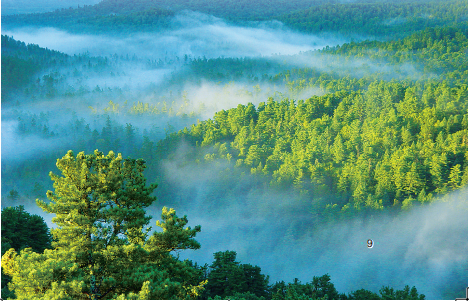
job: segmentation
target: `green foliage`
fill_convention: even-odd
[[[417,290],[414,285],[411,289],[408,285],[406,285],[403,290],[395,290],[392,288],[386,286],[381,289],[380,288],[381,299],[384,300],[424,300],[426,296],[422,294],[418,294]]]
[[[19,251],[29,247],[36,252],[41,253],[46,249],[50,249],[52,238],[49,229],[41,216],[36,215],[32,215],[24,210],[24,206],[21,205],[16,207],[7,207],[2,209],[1,216],[1,251],[2,255],[11,248]],[[14,298],[14,291],[10,291],[8,288],[8,284],[12,278],[3,273],[3,266],[2,268],[2,283],[1,292],[2,298],[7,299]]]
[[[172,1],[164,0],[118,0],[106,0],[94,5],[86,5],[82,7],[57,10],[53,12],[21,15],[6,15],[2,19],[3,26],[49,26],[62,28],[72,31],[98,33],[106,32],[129,33],[140,31],[153,31],[165,29],[172,26],[171,19],[176,12],[183,10],[197,11],[223,18],[236,23],[241,23],[252,20],[278,20],[297,30],[310,33],[321,33],[338,32],[351,35],[359,34],[384,36],[388,38],[393,37],[402,37],[410,33],[430,27],[456,25],[462,28],[467,27],[467,2],[458,0],[446,1],[417,1],[392,3],[376,1],[366,1],[366,3],[345,3],[338,1],[308,0],[274,0],[267,6],[261,2],[244,0],[239,1],[225,0],[210,1],[196,0],[191,1],[183,0]]]
[[[451,88],[446,85],[433,83],[409,85],[398,83],[381,82],[372,82],[367,90],[359,92],[338,92],[295,102],[287,99],[277,102],[270,100],[267,104],[261,103],[255,111],[252,105],[242,105],[216,115],[215,122],[209,119],[166,139],[158,144],[163,148],[174,139],[183,139],[198,147],[199,155],[205,155],[204,149],[214,144],[223,142],[226,148],[221,154],[213,153],[213,159],[228,160],[227,152],[238,161],[236,167],[249,169],[253,173],[261,172],[271,177],[271,186],[281,188],[292,186],[308,191],[312,197],[326,191],[332,191],[338,200],[339,209],[350,202],[357,211],[362,207],[381,209],[391,206],[397,200],[402,203],[404,209],[410,207],[414,198],[424,202],[427,194],[435,194],[466,185],[464,173],[467,169],[467,162],[464,155],[467,149],[467,125],[461,124],[449,131],[440,124],[446,120],[459,120],[467,103],[467,96],[459,97],[468,89],[464,86]],[[457,109],[439,110],[433,105],[425,105],[422,98],[425,90],[441,96],[448,91],[456,97],[447,99]],[[406,104],[406,95],[416,90],[418,107],[412,115],[398,109]],[[438,162],[439,158],[449,154],[457,161],[445,161],[444,165]],[[385,91],[378,96],[377,91]],[[390,100],[381,100],[384,96]]]
[[[139,129],[129,124],[125,128],[109,118],[124,115],[152,116],[170,116],[189,124],[196,120],[195,115],[206,111],[194,111],[190,101],[191,95],[184,91],[175,93],[173,98],[155,98],[152,102],[111,102],[101,111],[94,109],[94,122],[105,123],[106,127],[92,131],[83,119],[74,118],[67,129],[59,133],[51,122],[54,117],[47,114],[22,114],[18,121],[18,130],[23,134],[37,134],[47,138],[63,135],[72,136],[78,148],[90,151],[97,146],[106,150],[119,148],[149,161],[149,176],[164,173],[156,168],[155,159],[172,157],[181,138],[195,147],[198,154],[187,159],[209,163],[224,161],[254,175],[269,179],[270,185],[279,189],[294,186],[306,199],[315,200],[327,193],[330,197],[327,204],[320,200],[313,205],[321,209],[335,205],[336,212],[356,211],[362,208],[384,209],[398,203],[408,208],[414,198],[422,203],[467,184],[467,138],[467,71],[467,35],[465,31],[453,28],[440,28],[425,30],[400,40],[386,42],[368,41],[358,43],[354,42],[316,52],[301,54],[301,59],[322,60],[334,66],[358,59],[364,54],[385,68],[360,79],[350,76],[361,70],[363,66],[348,70],[347,77],[335,72],[325,73],[313,68],[294,68],[263,79],[267,82],[280,83],[284,81],[289,90],[286,95],[299,95],[308,89],[319,87],[324,95],[294,101],[281,95],[273,97],[255,107],[251,104],[217,112],[212,119],[197,123],[175,134],[170,135],[172,126],[168,125],[164,131],[155,127],[144,129],[142,138]],[[212,79],[213,74],[272,68],[287,68],[289,64],[276,66],[264,59],[188,59],[189,66],[198,72],[194,77]],[[13,176],[1,180],[10,189],[17,189],[15,178],[34,179],[31,183],[40,182],[39,176],[56,157],[56,153],[52,153],[38,161],[19,168],[8,162],[1,168]],[[383,74],[399,74],[399,65],[408,63],[424,67],[415,80],[402,69],[403,80],[383,80]],[[61,75],[49,75],[41,85],[45,94],[59,90]],[[96,58],[90,61],[91,68],[107,68],[110,60]],[[219,87],[225,91],[231,89],[232,82]],[[165,133],[169,135],[165,141],[156,143]],[[428,77],[432,73],[440,74],[438,80]],[[45,88],[52,77],[52,89]],[[223,92],[218,97],[234,96]],[[125,142],[129,139],[134,142],[131,146]],[[76,60],[89,61],[85,56]],[[208,150],[212,147],[218,148],[215,152]]]
[[[395,2],[367,1],[363,3],[338,3],[334,1],[279,16],[279,20],[294,28],[309,33],[328,32],[338,32],[352,35],[363,34],[386,37],[386,39],[406,36],[410,33],[430,27],[457,25],[462,28],[467,27],[467,2],[458,0],[454,1],[417,1]]]
[[[236,261],[236,252],[232,251],[214,253],[214,260],[210,267],[207,279],[206,290],[204,294],[204,298],[215,298],[220,297],[224,299],[242,299],[254,297],[256,299],[268,297],[268,276],[261,274],[261,269],[257,266],[253,266],[249,264],[241,264]]]
[[[26,248],[31,248],[36,252],[42,252],[46,249],[51,247],[51,237],[49,229],[41,216],[37,215],[32,215],[24,210],[24,206],[21,205],[16,207],[7,207],[3,209],[1,213],[2,219],[1,225],[2,247],[2,256],[8,249],[13,248],[18,251]]]
[[[331,300],[344,299],[345,295],[343,294],[339,294],[331,281],[331,277],[327,274],[320,277],[314,276],[312,281],[310,283],[302,284],[296,277],[293,283],[286,284],[282,281],[274,284],[271,289],[272,295],[272,299],[277,300]]]
[[[171,252],[186,249],[196,249],[201,247],[193,238],[200,229],[200,225],[194,228],[186,227],[187,217],[178,218],[174,210],[163,208],[161,221],[156,224],[163,230],[149,235],[150,228],[144,229],[151,217],[145,215],[145,209],[155,201],[155,197],[150,196],[157,184],[147,186],[143,173],[145,166],[144,160],[123,159],[119,153],[116,157],[112,151],[106,156],[96,150],[94,154],[86,155],[82,152],[75,156],[71,150],[61,159],[57,159],[57,165],[63,176],[50,174],[56,192],[48,191],[49,204],[38,200],[37,204],[44,210],[57,216],[52,221],[59,226],[51,231],[54,237],[52,245],[54,249],[45,251],[41,254],[27,248],[18,253],[12,248],[2,256],[2,265],[6,274],[13,278],[9,286],[19,299],[175,299],[196,298],[203,289],[204,282],[194,282],[199,272],[187,263],[179,261]]]
[[[2,100],[5,101],[5,100],[9,101],[9,96],[14,92],[30,83],[35,75],[43,68],[49,68],[68,61],[69,56],[60,52],[42,48],[37,45],[29,44],[27,45],[23,42],[17,41],[10,37],[3,35],[1,37],[1,51],[2,55],[1,64],[2,76],[1,74],[2,86]]]
[[[380,299],[379,295],[368,290],[363,289],[359,289],[348,294],[348,298],[346,299],[353,300],[378,300]]]
[[[267,16],[271,16],[306,8],[326,1],[320,0],[276,0],[266,7],[263,3],[244,0],[237,1],[227,0],[208,1],[200,0],[191,1],[183,0],[173,1],[165,0],[106,0],[94,5],[86,5],[82,7],[57,10],[53,12],[19,15],[9,15],[3,17],[2,24],[8,24],[8,26],[50,26],[64,28],[73,31],[101,32],[104,28],[107,32],[121,29],[128,34],[136,30],[140,31],[160,29],[167,27],[167,16],[171,16],[176,12],[183,10],[192,10],[239,22],[249,19],[263,19]]]
[[[346,299],[353,300],[424,300],[426,295],[419,294],[414,285],[411,289],[407,284],[403,290],[396,290],[387,286],[383,286],[379,291],[379,295],[370,291],[364,289],[360,289],[352,292],[348,294],[348,298]]]
[[[75,149],[120,149],[147,160],[149,177],[162,179],[162,194],[184,202],[186,194],[172,191],[168,175],[157,166],[161,159],[177,159],[181,166],[194,163],[201,167],[216,165],[226,166],[218,175],[219,190],[234,191],[233,182],[249,178],[250,184],[279,189],[294,188],[301,196],[301,202],[309,202],[317,224],[354,214],[397,209],[407,210],[467,185],[467,1],[438,1],[342,3],[335,1],[274,0],[267,7],[260,1],[150,0],[127,1],[105,0],[96,5],[41,14],[4,16],[1,23],[8,27],[28,25],[52,26],[73,31],[131,34],[135,32],[178,29],[172,18],[182,9],[196,10],[222,17],[244,25],[246,20],[280,20],[292,28],[309,33],[335,32],[379,36],[381,41],[354,42],[291,56],[278,55],[271,58],[183,58],[151,60],[143,62],[148,69],[166,68],[174,64],[185,64],[185,72],[173,72],[167,88],[169,96],[155,96],[160,87],[149,87],[150,97],[143,102],[141,97],[97,86],[68,86],[70,80],[81,84],[88,76],[104,74],[119,76],[116,67],[125,62],[142,63],[137,57],[91,57],[87,54],[70,56],[2,36],[2,102],[62,97],[69,101],[96,96],[113,98],[102,111],[91,107],[91,122],[74,116],[64,128],[59,129],[50,113],[30,114],[16,111],[20,135],[37,135],[45,139],[65,135],[73,140]],[[163,208],[162,221],[156,224],[163,230],[150,235],[145,210],[155,199],[150,195],[156,186],[147,187],[143,176],[144,162],[96,152],[91,155],[69,153],[56,163],[63,177],[52,174],[55,192],[47,192],[51,202],[37,202],[43,209],[56,214],[53,249],[29,238],[22,227],[3,224],[18,222],[17,215],[33,221],[22,208],[6,208],[2,214],[2,230],[2,267],[13,279],[10,286],[21,299],[79,299],[86,298],[153,299],[198,298],[259,299],[424,299],[413,286],[399,290],[383,286],[378,294],[362,289],[344,295],[337,292],[327,274],[302,285],[298,279],[291,283],[278,282],[269,289],[267,276],[261,275],[259,267],[236,262],[236,252],[217,252],[210,268],[179,261],[175,254],[179,250],[200,248],[194,237],[201,227],[188,228],[186,217],[178,218],[173,209]],[[8,188],[7,201],[13,202],[30,193],[21,187],[29,187],[35,197],[45,186],[41,177],[62,150],[56,150],[21,165],[2,161],[2,184]],[[200,84],[206,80],[216,82],[223,92],[216,95],[220,99],[234,96],[256,100],[266,95],[257,108],[251,103],[215,113],[213,119],[195,123],[196,115],[206,113],[206,103],[194,108],[187,91],[170,91],[181,82]],[[176,133],[170,122],[164,130],[149,126],[141,133],[133,124],[121,125],[111,119],[122,115],[172,117],[194,124]],[[40,229],[33,235],[46,240],[47,228],[37,219],[27,227]],[[15,297],[4,285],[10,278],[2,273],[2,298]],[[176,151],[182,140],[194,151],[185,156]],[[242,79],[248,83],[246,87],[233,89],[233,81]],[[68,66],[74,71],[62,74],[54,68]],[[206,202],[217,207],[215,194]],[[103,129],[89,127],[93,124],[104,124]],[[262,90],[263,83],[274,87]],[[157,142],[166,133],[166,140]]]

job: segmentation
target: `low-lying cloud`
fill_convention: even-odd
[[[301,51],[320,49],[328,45],[335,45],[343,43],[344,39],[336,38],[327,39],[312,35],[306,35],[295,32],[284,27],[275,22],[254,23],[257,27],[251,27],[231,25],[221,19],[211,16],[196,12],[184,11],[175,16],[172,22],[172,29],[151,33],[137,33],[129,37],[115,37],[106,35],[72,34],[65,31],[53,28],[21,28],[10,30],[6,30],[2,33],[11,36],[18,40],[67,53],[71,55],[88,52],[92,55],[117,55],[136,54],[142,57],[161,58],[189,55],[193,57],[205,57],[210,58],[229,57],[264,56],[275,54],[295,54]]]
[[[362,288],[377,292],[383,285],[401,289],[406,285],[416,286],[419,292],[425,294],[427,299],[448,299],[464,288],[467,282],[468,242],[467,188],[448,195],[444,201],[438,201],[426,206],[415,206],[410,210],[396,214],[381,214],[377,212],[366,220],[355,218],[323,224],[315,223],[314,218],[310,212],[311,202],[300,202],[301,198],[292,190],[276,192],[257,184],[259,180],[250,175],[239,177],[226,191],[220,188],[220,176],[228,163],[214,163],[208,168],[182,164],[177,161],[163,163],[168,180],[184,201],[177,204],[161,195],[157,206],[168,206],[175,205],[179,215],[187,214],[191,225],[201,224],[202,232],[197,236],[202,245],[201,250],[186,252],[187,256],[200,264],[213,262],[213,253],[218,251],[233,250],[237,252],[239,261],[259,265],[264,273],[270,276],[271,282],[299,278],[303,283],[311,281],[313,276],[319,276],[328,273],[339,292],[347,293]],[[366,246],[368,238],[374,240],[374,247],[370,249]]]

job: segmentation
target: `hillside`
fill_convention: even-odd
[[[211,15],[239,24],[255,25],[257,21],[279,21],[296,30],[307,33],[341,34],[359,39],[371,37],[389,38],[393,37],[400,38],[412,33],[429,27],[444,26],[456,26],[467,29],[467,2],[459,0],[443,1],[406,1],[391,3],[383,1],[366,1],[362,3],[343,3],[339,1],[305,0],[288,1],[276,0],[267,6],[258,1],[242,1],[220,0],[207,2],[203,0],[196,1],[180,0],[176,1],[156,0],[140,0],[136,1],[120,0],[104,0],[97,4],[75,8],[61,9],[46,13],[22,14],[2,16],[2,23],[5,28],[28,26],[55,27],[75,32],[100,33],[111,32],[125,34],[146,31],[158,31],[174,27],[173,16],[179,12],[189,10]]]
[[[458,0],[454,1],[411,1],[359,3],[326,3],[313,7],[278,16],[276,19],[302,32],[315,33],[323,32],[328,33],[332,32],[359,37],[363,35],[367,37],[380,37],[381,39],[402,38],[412,33],[428,28],[447,26],[456,26],[467,31],[467,2]]]
[[[282,13],[310,7],[322,2],[315,0],[297,0],[291,1],[277,0],[266,6],[260,2],[243,0],[239,1],[222,0],[206,2],[202,0],[194,1],[181,0],[177,1],[155,0],[141,0],[137,1],[121,0],[106,0],[94,5],[88,5],[78,8],[61,9],[46,13],[26,14],[2,16],[2,22],[5,27],[28,26],[53,26],[70,30],[91,32],[104,26],[107,30],[121,30],[125,32],[133,31],[148,30],[147,25],[154,26],[155,22],[161,23],[169,17],[182,10],[192,10],[230,20],[237,21],[275,15]],[[131,27],[120,27],[123,22]],[[159,25],[151,29],[161,29]]]

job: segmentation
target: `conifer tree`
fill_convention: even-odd
[[[163,208],[162,221],[156,223],[163,231],[154,233],[149,237],[150,228],[144,230],[152,217],[145,215],[145,209],[157,199],[151,195],[157,184],[146,185],[146,180],[143,174],[145,164],[144,160],[123,159],[120,153],[117,157],[112,151],[106,156],[96,150],[94,154],[86,155],[82,152],[75,156],[71,150],[62,158],[57,160],[57,168],[62,171],[62,176],[49,173],[54,183],[55,192],[48,191],[49,204],[38,200],[37,204],[45,211],[57,215],[51,220],[59,226],[51,231],[54,237],[51,250],[45,250],[42,254],[33,252],[30,247],[18,253],[12,248],[2,256],[2,265],[6,274],[13,278],[9,289],[14,289],[18,299],[195,299],[203,289],[204,283],[191,283],[190,279],[197,279],[196,274],[200,272],[188,264],[177,259],[171,252],[184,249],[198,249],[201,245],[193,238],[200,229],[200,225],[194,228],[186,227],[187,217],[178,218],[174,210]]]

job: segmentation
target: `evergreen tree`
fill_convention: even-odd
[[[51,237],[49,229],[41,216],[36,215],[32,215],[24,210],[24,206],[21,205],[16,207],[8,207],[3,209],[1,213],[1,248],[2,256],[8,249],[13,248],[17,250],[21,250],[25,248],[31,248],[36,252],[42,252],[47,248],[51,248]],[[3,267],[2,269],[2,281],[1,294],[3,299],[14,298],[14,292],[8,289],[8,284],[12,278],[3,273]]]
[[[251,293],[258,298],[263,297],[267,297],[268,293],[268,276],[261,274],[261,269],[257,266],[253,266],[249,264],[241,264],[236,261],[236,251],[226,251],[224,252],[218,252],[214,253],[214,261],[210,267],[210,272],[207,278],[208,282],[206,286],[206,298],[214,298],[217,296],[223,298],[229,298],[231,299],[240,294],[248,294],[244,296],[250,296]]]
[[[171,252],[184,249],[197,249],[201,245],[193,238],[200,229],[200,225],[194,228],[186,227],[187,217],[178,218],[174,210],[163,208],[162,221],[156,223],[163,231],[154,233],[148,238],[151,228],[144,230],[151,217],[145,214],[145,209],[155,201],[155,197],[150,196],[157,184],[146,186],[146,180],[143,174],[145,164],[144,160],[122,159],[121,153],[116,157],[112,151],[106,156],[96,150],[94,154],[86,155],[82,152],[75,156],[71,150],[61,159],[57,159],[57,168],[62,171],[62,176],[49,173],[54,183],[55,192],[48,191],[47,195],[50,200],[49,204],[38,200],[37,204],[45,211],[57,215],[52,221],[59,226],[51,231],[54,237],[51,250],[46,250],[41,254],[28,247],[18,253],[12,248],[2,256],[2,264],[6,274],[13,278],[9,289],[14,289],[18,299],[181,299],[198,297],[204,283],[193,283],[198,270],[179,260]]]
[[[33,249],[36,252],[42,252],[47,248],[51,248],[51,237],[49,229],[43,218],[38,215],[32,215],[24,210],[24,206],[21,205],[16,207],[9,207],[2,209],[1,215],[2,219],[1,221],[2,253],[3,255],[9,248],[13,248],[18,251],[28,247]]]

